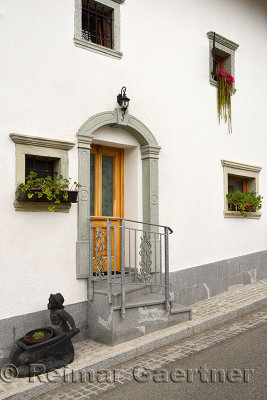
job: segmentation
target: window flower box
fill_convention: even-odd
[[[254,191],[242,193],[241,191],[236,191],[234,192],[228,192],[226,196],[228,203],[228,211],[232,211],[234,215],[235,214],[239,214],[244,217],[247,217],[249,213],[257,213],[257,211],[261,209],[263,197],[261,195],[257,195]]]
[[[26,183],[20,183],[18,190],[18,200],[21,201],[44,202],[52,203],[48,207],[48,211],[55,211],[55,205],[62,203],[77,203],[78,190],[80,186],[76,181],[73,185],[75,190],[69,190],[70,179],[65,178],[61,175],[58,177],[53,178],[50,176],[43,178],[38,178],[36,172],[31,171],[29,175],[26,179]]]
[[[18,188],[18,201],[22,201],[43,202],[53,202],[53,200],[48,200],[45,196],[39,197],[38,193],[42,193],[41,189],[37,190],[28,190],[24,193],[21,188]],[[59,195],[59,198],[60,202],[65,203],[77,203],[78,195],[78,191],[71,191],[67,190],[65,191],[61,191]],[[33,193],[33,196],[28,197],[28,194],[32,195]],[[69,196],[65,196],[66,193]]]

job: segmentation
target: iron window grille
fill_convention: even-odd
[[[113,39],[112,35],[113,27],[113,10],[96,2],[89,0],[82,0],[82,35],[83,39],[111,49],[113,48]]]
[[[54,171],[54,162],[55,160],[49,158],[41,157],[26,155],[25,160],[25,177],[26,179],[29,175],[31,171],[36,172],[38,178],[46,178],[47,176],[51,176],[54,181],[54,177],[58,174]]]

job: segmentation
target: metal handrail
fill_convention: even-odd
[[[112,217],[91,217],[89,220],[90,237],[89,244],[89,278],[88,287],[90,300],[93,300],[94,286],[93,282],[94,278],[93,265],[93,252],[95,247],[99,251],[98,260],[96,266],[100,280],[102,276],[103,266],[99,269],[98,265],[103,265],[103,252],[106,248],[107,252],[107,258],[106,262],[107,270],[107,287],[108,303],[112,305],[112,286],[113,282],[112,271],[112,251],[111,244],[112,230],[114,235],[113,241],[114,245],[114,267],[116,264],[116,255],[115,238],[116,230],[120,229],[121,233],[120,240],[120,257],[121,255],[120,266],[121,304],[121,317],[125,318],[125,305],[126,265],[125,252],[128,251],[127,257],[129,270],[127,277],[131,282],[131,277],[134,277],[134,282],[144,281],[161,292],[162,288],[165,292],[165,306],[168,311],[170,309],[169,288],[169,234],[174,233],[170,227],[128,219]],[[164,228],[164,232],[150,230],[131,227],[126,227],[126,222],[138,224],[142,224],[144,229],[146,225],[159,228]],[[131,273],[131,232],[134,232],[133,252],[134,256],[134,274]],[[106,226],[93,226],[93,221],[106,221]],[[141,256],[140,269],[137,269],[136,258],[137,253]],[[103,238],[103,230],[107,229],[106,247]],[[152,262],[155,268],[154,283],[152,281],[153,272],[151,269]],[[112,220],[120,220],[120,225],[111,225]],[[96,229],[97,238],[93,244],[93,230]],[[137,243],[139,231],[140,233],[140,246],[138,251]],[[129,240],[126,244],[126,229],[129,233]],[[116,278],[116,266],[114,272],[114,278]],[[157,265],[159,268],[159,275],[157,275]],[[153,250],[150,244],[154,243]],[[162,268],[164,264],[164,273]],[[165,281],[163,284],[163,276]],[[159,241],[157,243],[157,236]],[[156,278],[159,277],[160,281]]]
[[[173,230],[168,226],[161,225],[157,224],[155,224],[139,221],[128,219],[117,217],[119,218],[113,217],[95,217],[93,216],[88,219],[90,220],[94,219],[95,220],[108,220],[106,219],[113,220],[122,220],[130,222],[138,223],[140,224],[154,226],[163,228],[167,228],[168,229],[170,234],[174,233],[173,232]]]

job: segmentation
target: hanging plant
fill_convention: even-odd
[[[233,88],[234,78],[230,73],[222,71],[220,71],[217,76],[218,88],[218,110],[219,124],[222,117],[223,119],[224,117],[225,123],[228,121],[228,133],[232,133],[231,107],[231,100],[232,92]]]

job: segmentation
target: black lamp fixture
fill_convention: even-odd
[[[124,120],[124,117],[126,112],[129,105],[129,103],[130,99],[126,96],[126,88],[124,85],[121,90],[121,93],[117,95],[117,101],[121,108],[122,112],[122,120]]]

